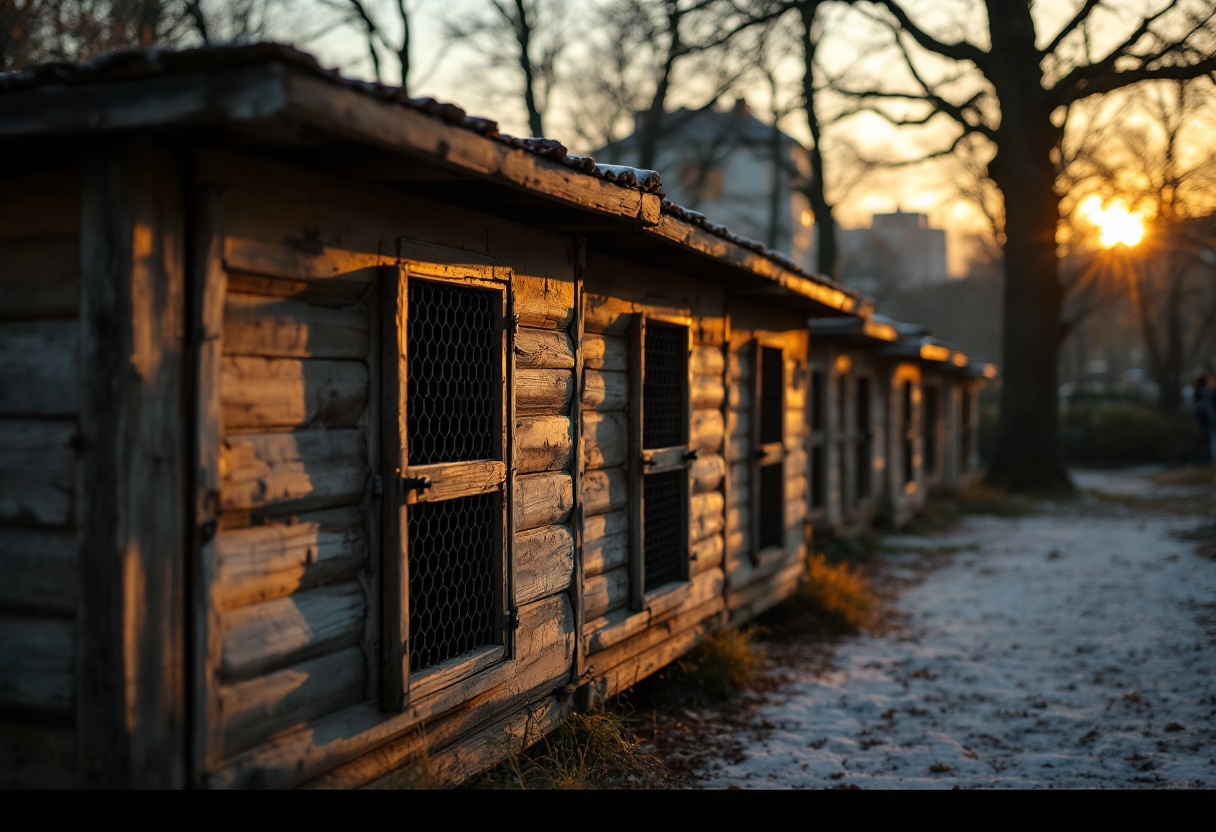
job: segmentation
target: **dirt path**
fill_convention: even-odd
[[[694,784],[710,788],[902,787],[1216,787],[1216,560],[1175,534],[1196,527],[1213,508],[1210,491],[1202,487],[1170,486],[1145,474],[1081,473],[1081,487],[1102,492],[1019,519],[970,517],[949,533],[930,538],[888,538],[884,569],[890,580],[906,582],[896,603],[907,624],[891,635],[845,639],[837,645],[831,668],[796,668],[787,682],[741,720],[735,719],[735,750],[701,765]]]

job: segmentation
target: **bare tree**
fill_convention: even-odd
[[[511,70],[518,80],[513,92],[522,100],[532,136],[545,136],[545,116],[550,106],[558,76],[558,63],[571,42],[566,24],[566,7],[562,0],[485,0],[479,10],[447,23],[447,34],[451,41],[464,44],[474,50],[485,68]]]
[[[1208,0],[1156,0],[1147,13],[1133,15],[1131,4],[1110,0],[1075,0],[1064,25],[1047,33],[1026,0],[986,0],[970,31],[943,32],[920,25],[901,0],[875,0],[876,16],[891,28],[890,42],[905,72],[907,83],[844,87],[840,91],[897,126],[922,126],[939,117],[952,121],[954,139],[931,155],[947,156],[966,136],[979,136],[996,147],[987,171],[1003,196],[1005,227],[1004,379],[997,443],[989,472],[990,480],[1017,490],[1049,490],[1072,487],[1063,464],[1058,435],[1057,368],[1064,291],[1057,272],[1056,233],[1059,211],[1056,187],[1058,155],[1064,131],[1063,114],[1071,104],[1145,80],[1194,78],[1216,71],[1216,6]],[[1111,39],[1112,30],[1129,17],[1134,21]]]
[[[321,0],[321,4],[336,14],[341,22],[362,34],[374,74],[378,82],[384,82],[384,68],[381,62],[381,51],[387,51],[397,62],[400,74],[400,86],[408,92],[411,72],[411,27],[413,12],[404,0]]]

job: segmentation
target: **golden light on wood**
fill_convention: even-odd
[[[835,368],[837,373],[841,375],[848,373],[851,368],[851,361],[849,355],[838,355],[835,361]]]
[[[1111,249],[1117,246],[1134,247],[1142,241],[1145,232],[1143,218],[1129,210],[1124,200],[1115,199],[1105,206],[1098,195],[1091,195],[1078,204],[1077,211],[1079,216],[1097,229],[1099,244],[1105,249]]]
[[[968,357],[963,353],[956,350],[953,354],[952,361],[955,366],[960,367],[966,367],[968,363]]]
[[[933,344],[921,344],[920,353],[921,358],[925,360],[943,362],[948,360],[951,352],[948,348]]]

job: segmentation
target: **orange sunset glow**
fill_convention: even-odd
[[[1079,204],[1077,210],[1079,216],[1097,230],[1099,244],[1105,249],[1111,249],[1117,246],[1134,247],[1141,242],[1145,234],[1144,221],[1140,215],[1129,210],[1125,202],[1117,198],[1105,204],[1098,195],[1091,195]]]

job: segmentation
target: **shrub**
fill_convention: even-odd
[[[739,629],[729,628],[711,633],[683,659],[663,676],[661,697],[671,702],[695,707],[708,703],[725,701],[752,687],[761,664],[761,648],[755,643],[760,631],[754,628]]]
[[[557,728],[528,751],[510,753],[506,761],[484,775],[473,786],[481,788],[536,789],[584,789],[652,787],[662,784],[662,766],[657,757],[642,750],[629,728],[627,716],[600,706],[588,712],[571,714]]]
[[[875,608],[875,595],[861,568],[855,568],[844,562],[831,565],[823,553],[809,557],[807,579],[795,597],[794,603],[802,610],[814,613],[833,629],[850,633],[858,632],[872,625]]]
[[[1065,456],[1070,463],[1079,464],[1108,465],[1162,462],[1168,460],[1171,455],[1168,424],[1165,418],[1152,408],[1132,401],[1106,400],[1077,400],[1062,415],[1062,437]]]

